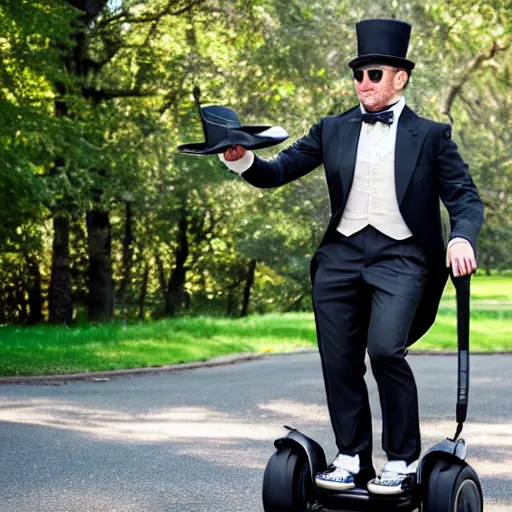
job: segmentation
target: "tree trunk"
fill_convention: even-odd
[[[188,224],[186,214],[186,209],[182,209],[181,217],[178,224],[179,231],[178,238],[178,245],[175,252],[175,265],[171,273],[166,292],[165,315],[171,317],[176,315],[179,311],[187,302],[187,296],[184,288],[186,277],[186,270],[185,263],[188,257],[189,253],[187,234]]]
[[[232,289],[229,289],[228,292],[227,296],[226,311],[226,316],[232,316],[235,309],[235,306],[234,293]]]
[[[131,274],[133,263],[133,214],[132,207],[130,202],[126,202],[125,207],[125,226],[123,244],[122,275],[118,293],[118,300],[121,311],[124,311],[124,303],[125,295],[131,281]]]
[[[16,290],[15,303],[17,304],[18,318],[18,322],[21,324],[26,324],[28,317],[28,302],[25,294],[26,290],[26,281],[23,275]]]
[[[144,317],[145,299],[146,298],[149,279],[149,266],[146,261],[144,268],[141,287],[139,295],[138,304],[138,318],[143,321]]]
[[[62,324],[70,324],[73,317],[73,306],[69,251],[69,220],[65,217],[56,217],[53,222],[54,233],[52,259],[51,280],[49,290],[49,318],[51,323]]]
[[[90,21],[96,17],[107,4],[109,0],[66,0],[69,4],[78,9],[87,13],[87,18],[84,18],[88,21]]]
[[[70,324],[73,314],[73,309],[69,252],[69,221],[58,213],[54,214],[54,236],[52,270],[52,274],[49,297],[50,322]],[[68,73],[83,77],[88,73],[84,65],[85,31],[87,26],[101,11],[107,4],[109,0],[68,0],[68,3],[86,13],[81,18],[82,26],[76,25],[73,36],[74,42],[71,54],[65,46],[60,46],[62,62]],[[68,87],[65,81],[55,80],[53,84],[57,94],[55,102],[55,113],[57,117],[69,117],[66,98]],[[67,198],[60,202],[57,212],[62,211],[66,212],[73,211],[73,207],[67,204]],[[60,155],[56,160],[56,167],[64,165],[64,158]],[[89,303],[96,309],[95,299],[90,297]],[[95,257],[95,251],[91,250],[89,256],[91,256]],[[110,232],[107,243],[110,244]]]
[[[247,270],[246,279],[243,295],[242,309],[240,314],[241,318],[247,316],[249,306],[252,287],[254,283],[255,271],[257,265],[257,261],[253,258],[249,263]]]
[[[239,277],[234,281],[227,287],[227,295],[226,316],[236,316],[237,307],[235,294],[237,289],[240,285],[243,277]]]
[[[28,275],[28,301],[29,311],[27,321],[28,325],[34,325],[40,323],[42,319],[42,303],[41,280],[41,274],[38,262],[34,256],[30,255],[26,256]]]
[[[88,248],[89,262],[89,270],[88,317],[90,322],[103,322],[111,320],[113,316],[113,285],[111,259],[111,229],[110,225],[109,212],[96,209],[87,213]]]
[[[163,263],[159,252],[157,248],[155,251],[155,260],[157,265],[157,269],[158,281],[160,286],[160,290],[162,294],[162,298],[165,305],[167,294],[166,292],[167,288],[167,282],[166,275]]]

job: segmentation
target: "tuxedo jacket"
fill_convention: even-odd
[[[448,275],[445,263],[446,237],[444,237],[440,209],[440,198],[446,207],[450,217],[450,232],[447,238],[462,237],[469,241],[476,253],[477,238],[483,219],[483,205],[469,172],[452,139],[450,126],[422,118],[405,105],[398,122],[395,151],[395,178],[397,201],[403,218],[426,257],[428,268],[428,281],[409,334],[409,345],[423,335],[435,320],[439,303]],[[278,187],[303,176],[323,164],[330,200],[331,218],[320,246],[324,245],[338,225],[345,207],[353,179],[362,115],[360,108],[356,107],[342,114],[323,118],[310,129],[309,133],[281,152],[270,162],[256,157],[252,166],[241,176],[252,185],[263,188]],[[312,257],[311,278],[313,282],[317,266],[316,257]]]

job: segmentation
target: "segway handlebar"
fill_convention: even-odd
[[[469,386],[469,335],[470,313],[470,275],[466,276],[456,277],[452,276],[452,281],[456,291],[457,313],[458,356],[458,379],[457,396],[456,413],[457,429],[453,441],[456,441],[462,430],[467,414]]]

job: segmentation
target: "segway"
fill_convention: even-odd
[[[469,300],[470,276],[452,278],[456,289],[457,304],[458,354],[458,377],[456,415],[457,426],[454,438],[448,438],[431,447],[419,460],[417,472],[417,484],[413,489],[398,495],[377,495],[361,488],[342,491],[327,490],[316,486],[313,476],[327,468],[326,458],[323,449],[317,442],[295,429],[288,426],[289,434],[275,441],[276,452],[271,456],[264,472],[263,485],[263,504],[265,512],[373,511],[384,512],[399,510],[407,511],[420,510],[424,512],[483,512],[483,502],[481,485],[477,474],[466,461],[466,442],[459,437],[467,414],[469,381]]]

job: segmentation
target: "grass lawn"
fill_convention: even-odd
[[[490,276],[476,276],[471,279],[471,317],[470,346],[472,351],[496,352],[512,350],[512,277]],[[455,291],[450,280],[443,295],[435,325],[430,330],[413,348],[420,350],[435,350],[456,349],[456,312]]]
[[[42,375],[157,366],[185,362],[206,360],[221,355],[244,352],[275,353],[317,347],[314,322],[312,313],[293,313],[289,314],[273,314],[237,319],[202,317],[152,321],[146,323],[126,324],[114,323],[106,325],[69,328],[44,325],[25,328],[10,326],[0,327],[0,376],[25,375]],[[472,279],[472,298],[471,345],[472,351],[497,351],[512,350],[512,277],[478,277]],[[447,286],[436,324],[423,339],[413,346],[413,350],[450,350],[456,348],[456,326],[454,292],[452,286]]]

